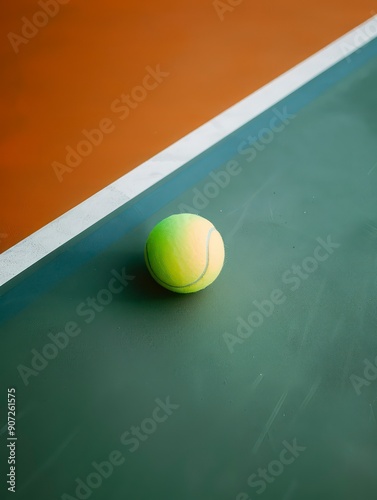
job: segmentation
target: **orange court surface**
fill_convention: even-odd
[[[372,0],[346,1],[336,0],[307,3],[295,0],[260,2],[245,0],[160,0],[84,2],[50,0],[32,1],[21,0],[4,6],[0,22],[2,67],[1,90],[2,128],[1,133],[1,188],[0,251],[4,251],[90,196],[183,136],[372,16],[375,4]],[[86,137],[90,137],[93,144],[89,152],[81,143],[82,156],[77,155],[77,146]],[[37,14],[43,3],[47,14]]]

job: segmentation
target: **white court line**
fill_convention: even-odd
[[[377,36],[377,15],[367,21],[263,87],[198,128],[77,206],[31,235],[0,255],[0,286],[4,284],[53,251],[96,223],[109,214],[194,158],[219,141],[317,76],[354,52]]]

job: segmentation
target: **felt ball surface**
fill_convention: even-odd
[[[223,239],[211,222],[201,216],[193,214],[175,214],[164,219],[155,226],[149,235],[145,248],[145,261],[150,273],[157,283],[170,290],[179,293],[190,293],[199,291],[210,285],[219,275],[223,266],[225,255]]]

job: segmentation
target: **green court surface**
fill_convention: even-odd
[[[376,500],[377,490],[377,119],[377,42],[371,42],[292,94],[70,242],[49,255],[3,287],[1,310],[1,498],[7,495],[5,480],[8,452],[6,422],[7,388],[16,388],[17,498],[45,500],[59,499],[134,500],[296,500]],[[210,219],[224,237],[227,263],[215,284],[198,294],[178,295],[163,289],[150,278],[143,259],[144,242],[153,226],[166,216],[188,210]]]

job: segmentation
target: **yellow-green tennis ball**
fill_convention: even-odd
[[[217,278],[223,266],[225,253],[222,237],[210,221],[200,216],[192,214],[177,214],[166,218],[156,225],[148,237],[145,248],[145,260],[152,277],[162,286],[172,291],[180,293],[189,293],[196,292],[205,288]]]

